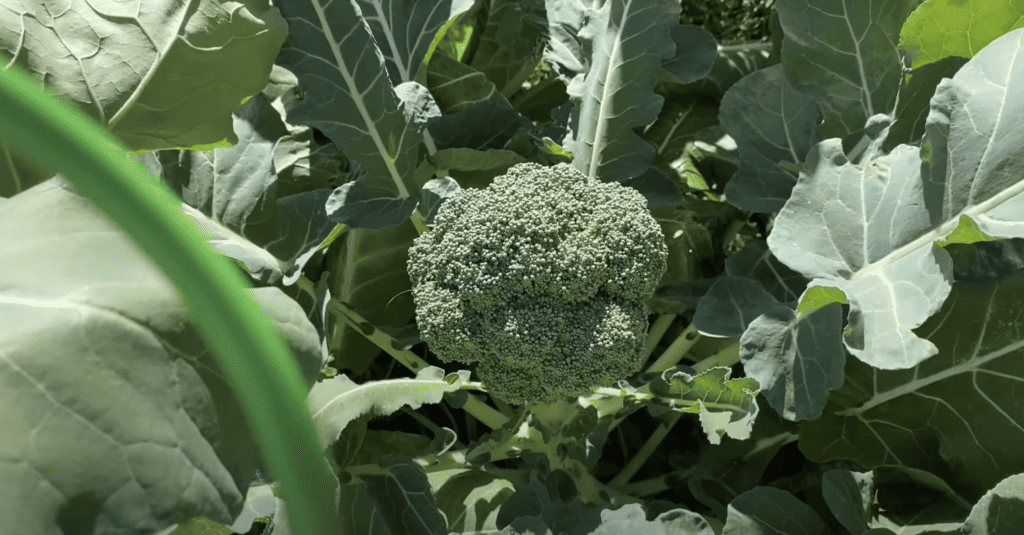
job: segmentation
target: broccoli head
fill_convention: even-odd
[[[640,368],[647,328],[647,304],[666,269],[667,249],[660,227],[647,210],[645,198],[634,189],[593,179],[564,163],[549,168],[533,163],[516,164],[485,189],[466,190],[440,207],[433,230],[417,238],[409,252],[408,266],[419,329],[431,350],[446,362],[476,363],[482,381],[494,395],[510,403],[547,402],[582,394],[597,386],[609,386]]]

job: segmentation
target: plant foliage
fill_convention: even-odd
[[[310,417],[341,489],[336,533],[835,534],[1024,532],[1024,318],[1024,4],[1012,2],[782,0],[711,2],[600,0],[265,0],[109,3],[0,2],[0,58],[32,73],[42,87],[88,114],[181,199],[181,211],[252,284],[251,292],[283,335],[306,379]],[[37,168],[5,145],[0,147],[0,447],[0,534],[290,533],[287,508],[240,405],[177,290],[130,238],[63,178]],[[410,250],[444,231],[446,204],[482,191],[512,168],[573,169],[575,175],[636,190],[660,229],[669,254],[636,346],[640,372],[571,389],[574,395],[509,406],[494,373],[438,358],[424,342],[438,317],[415,320]],[[473,229],[475,240],[488,240],[499,221]]]

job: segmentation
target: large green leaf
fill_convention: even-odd
[[[817,129],[822,117],[817,105],[804,94],[794,89],[785,77],[783,65],[775,65],[755,72],[739,80],[726,92],[722,100],[718,119],[739,147],[739,168],[726,185],[725,193],[730,203],[744,210],[759,212],[772,212],[780,210],[791,194],[799,169],[806,155],[819,140]]]
[[[573,165],[587,176],[608,182],[623,182],[644,172],[651,163],[656,149],[633,132],[635,128],[650,125],[658,116],[665,99],[653,91],[661,64],[675,56],[675,46],[669,31],[678,25],[680,6],[673,0],[651,0],[643,2],[610,0],[599,5],[595,2],[548,2],[547,9],[551,38],[546,57],[568,85],[567,91],[574,104],[569,121],[570,131],[562,145],[574,155]]]
[[[417,234],[411,222],[376,230],[366,229],[350,229],[328,249],[327,268],[330,272],[330,292],[335,298],[348,304],[376,328],[399,329],[413,317],[414,311],[410,289],[411,285],[406,268],[409,247]],[[380,348],[368,340],[365,333],[339,322],[336,337],[332,341],[332,348],[336,354],[335,368],[362,373],[381,352]]]
[[[868,118],[879,113],[890,113],[894,107],[902,73],[900,51],[896,45],[900,29],[910,11],[911,0],[883,0],[867,3],[852,10],[846,0],[777,0],[776,8],[785,36],[782,49],[782,60],[786,75],[796,88],[819,103],[825,118],[819,132],[822,138],[841,137],[862,131]]]
[[[178,0],[143,0],[131,2],[39,1],[6,3],[0,14],[0,59],[9,56],[107,128],[131,150],[142,150],[234,144],[237,140],[232,130],[231,113],[246,98],[260,91],[266,83],[274,61],[288,32],[277,8],[271,7],[267,0],[196,0],[184,3]]]
[[[293,284],[301,270],[337,225],[328,220],[324,206],[333,189],[322,188],[281,197],[277,195],[279,181],[276,171],[279,141],[289,134],[278,113],[262,94],[258,94],[233,113],[234,130],[239,140],[233,147],[202,151],[162,151],[145,155],[140,158],[194,209],[185,212],[219,252],[242,263],[254,279],[267,284]]]
[[[807,456],[819,462],[848,457],[872,468],[883,465],[896,465],[925,470],[958,484],[973,494],[965,497],[972,502],[1007,476],[1024,472],[1024,407],[1024,338],[1019,327],[1024,298],[1024,273],[996,284],[977,289],[956,284],[941,311],[915,330],[938,347],[939,354],[907,370],[877,370],[855,359],[847,359],[845,386],[833,392],[825,415],[819,420],[802,424],[799,447]]]
[[[479,32],[479,38],[469,66],[486,75],[504,97],[509,98],[521,89],[523,83],[533,72],[540,60],[545,29],[544,4],[543,0],[491,0],[487,8],[486,24]]]
[[[419,191],[413,179],[420,136],[414,124],[403,112],[393,84],[387,75],[386,64],[374,38],[356,5],[349,1],[325,2],[318,0],[296,0],[282,3],[282,12],[290,25],[290,35],[282,50],[277,62],[296,75],[305,98],[295,104],[289,112],[287,120],[291,123],[308,125],[319,129],[339,145],[349,157],[359,162],[366,170],[369,190],[376,196],[390,198],[407,198]]]
[[[938,352],[937,348],[911,331],[939,309],[949,293],[953,266],[950,255],[933,244],[956,230],[963,215],[975,221],[981,233],[995,237],[1024,237],[1024,156],[1022,141],[1024,114],[1024,71],[1021,67],[1024,28],[1001,37],[967,63],[952,79],[943,79],[931,101],[926,140],[932,155],[923,165],[919,148],[902,144],[884,155],[881,151],[892,118],[881,115],[871,118],[865,131],[872,140],[859,163],[850,162],[839,139],[824,140],[809,153],[791,197],[777,217],[768,242],[773,253],[786,265],[811,280],[809,286],[836,287],[844,292],[850,304],[849,325],[844,335],[847,350],[866,363],[882,369],[912,368]]]
[[[257,446],[236,395],[192,322],[188,306],[164,274],[121,229],[59,177],[13,197],[0,207],[0,228],[19,228],[0,237],[0,396],[0,457],[0,532],[33,535],[56,533],[151,533],[199,514],[229,525],[242,507],[242,499],[261,462]],[[324,364],[318,334],[300,306],[275,287],[252,291],[290,345],[310,386]]]

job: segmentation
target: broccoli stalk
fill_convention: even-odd
[[[477,373],[493,395],[510,403],[546,402],[581,395],[598,386],[607,386],[637,371],[643,361],[648,310],[646,305],[666,269],[667,248],[660,227],[646,209],[646,199],[634,189],[593,179],[564,163],[549,168],[531,162],[515,165],[485,189],[468,190],[440,207],[433,230],[417,238],[410,250],[408,265],[420,334],[439,359],[477,365]]]

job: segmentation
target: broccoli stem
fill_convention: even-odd
[[[648,359],[661,339],[677,316],[676,314],[670,313],[660,314],[651,325],[648,331],[648,335],[645,344],[644,362]]]
[[[665,351],[646,371],[655,373],[665,371],[678,363],[701,338],[701,336],[696,330],[695,326],[691,323],[676,339]]]

